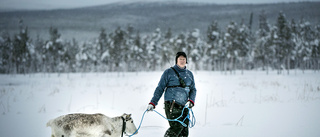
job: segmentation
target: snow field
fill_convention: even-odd
[[[190,137],[207,137],[211,136],[220,137],[284,137],[288,136],[293,137],[300,137],[305,136],[312,137],[316,137],[320,136],[320,132],[317,128],[320,123],[320,83],[320,72],[307,71],[303,74],[299,71],[289,74],[277,75],[276,72],[270,72],[268,76],[264,71],[245,71],[243,76],[239,71],[234,74],[217,72],[201,71],[194,73],[197,91],[196,103],[193,109],[197,122],[194,128],[190,128]],[[142,115],[146,108],[160,79],[162,72],[140,72],[138,73],[89,73],[83,74],[79,73],[73,74],[45,74],[41,73],[37,74],[17,75],[0,75],[0,137],[19,137],[24,136],[41,137],[50,136],[51,129],[45,126],[48,121],[61,115],[72,113],[102,113],[111,117],[122,115],[124,113],[131,113],[137,127],[140,122]],[[139,134],[135,137],[162,137],[168,126],[168,122],[154,112],[150,112],[145,115]],[[163,96],[155,109],[164,115],[163,104]]]

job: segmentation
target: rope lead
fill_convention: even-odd
[[[189,126],[185,124],[184,122],[187,118],[189,121],[189,125],[190,128],[194,127],[194,126],[196,122],[196,120],[193,112],[191,108],[188,108],[188,105],[186,105],[183,109],[181,114],[178,118],[172,119],[168,119],[158,112],[159,111],[153,110],[153,111],[157,113],[159,115],[165,119],[169,121],[176,121],[178,122],[185,127]],[[145,114],[147,111],[148,110],[144,111],[143,115],[142,116],[141,121],[137,130],[131,135],[128,136],[131,137],[137,133],[140,128],[144,118]],[[185,108],[187,108],[188,110],[188,114],[184,120],[183,121],[177,120],[183,116],[183,113]],[[190,112],[191,114],[193,116],[190,116]]]

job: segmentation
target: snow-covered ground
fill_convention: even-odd
[[[190,129],[190,137],[312,137],[320,137],[320,132],[319,128],[320,122],[320,72],[306,71],[303,75],[301,71],[292,71],[290,75],[285,74],[277,76],[276,72],[272,72],[268,75],[262,71],[246,71],[243,76],[239,71],[234,74],[215,72],[200,71],[194,73],[196,83],[197,91],[196,103],[193,109],[196,117],[196,126]],[[17,75],[0,75],[0,137],[50,137],[51,133],[51,129],[45,125],[47,121],[56,117],[70,113],[101,113],[112,117],[121,115],[124,113],[131,113],[136,125],[139,125],[142,115],[146,108],[152,96],[158,82],[161,76],[162,72],[140,72],[138,73],[91,73],[83,74],[79,73],[75,74],[45,74],[41,73],[37,74]],[[162,137],[168,126],[168,122],[154,112],[150,112],[146,114],[139,133],[136,137]],[[160,113],[164,114],[162,97],[156,109]]]

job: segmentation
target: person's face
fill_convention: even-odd
[[[179,56],[177,60],[177,65],[182,68],[184,68],[186,65],[186,58],[183,56]]]

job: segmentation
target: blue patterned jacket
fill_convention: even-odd
[[[186,83],[187,87],[184,88],[180,87],[174,87],[168,88],[166,87],[172,86],[176,86],[180,85],[179,79],[175,72],[170,68],[166,69],[162,75],[157,87],[155,90],[153,97],[151,100],[150,104],[154,105],[155,106],[157,105],[159,100],[162,96],[165,91],[164,100],[167,101],[171,101],[175,100],[176,103],[184,106],[187,102],[188,100],[192,102],[194,105],[196,94],[196,90],[195,86],[194,77],[191,71],[187,70],[186,68],[182,69],[175,65],[173,68],[178,72],[180,76],[184,81]]]

